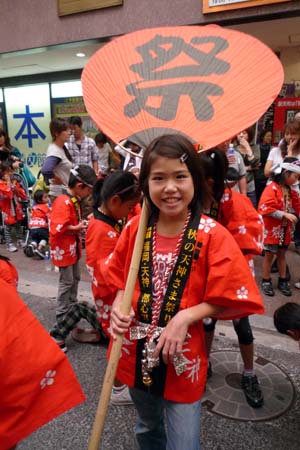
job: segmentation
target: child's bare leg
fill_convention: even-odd
[[[286,259],[285,255],[286,253],[286,249],[280,249],[277,254],[277,261],[279,274],[278,283],[278,288],[284,296],[291,296],[292,292],[290,286],[287,276],[286,271],[287,266],[286,263]]]
[[[286,253],[286,249],[279,249],[277,255],[277,263],[279,275],[280,278],[285,278],[286,276],[286,256],[285,258]]]
[[[262,271],[263,278],[267,280],[270,279],[271,271],[271,266],[273,261],[274,255],[274,254],[268,251],[265,251],[265,255],[263,260],[263,264]]]

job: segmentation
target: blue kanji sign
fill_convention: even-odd
[[[40,138],[44,140],[46,139],[46,136],[40,129],[34,121],[33,118],[44,117],[44,113],[40,112],[36,113],[31,113],[29,105],[25,105],[25,114],[13,114],[13,119],[24,119],[18,132],[15,136],[16,141],[21,138],[24,140],[28,140],[28,144],[29,148],[33,148],[33,140]]]

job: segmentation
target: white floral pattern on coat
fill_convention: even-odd
[[[102,299],[99,299],[95,301],[97,308],[97,315],[101,320],[101,318],[105,319],[109,319],[110,313],[110,312],[112,308],[111,306],[104,303]]]
[[[240,299],[248,299],[248,295],[249,291],[243,286],[241,288],[236,291],[237,297]]]
[[[205,233],[209,233],[211,229],[215,227],[216,226],[216,222],[213,219],[209,218],[203,219],[205,218],[201,218],[199,225],[199,230],[203,230]]]
[[[70,244],[69,249],[71,256],[74,257],[76,256],[76,243],[72,244]]]
[[[228,192],[225,192],[222,197],[221,199],[221,203],[225,203],[225,202],[229,201],[231,196],[230,195]]]
[[[263,203],[260,207],[260,208],[262,211],[266,211],[267,210],[267,206],[264,204]]]
[[[45,375],[43,379],[42,379],[40,383],[41,387],[41,389],[45,389],[44,388],[53,384],[54,384],[54,379],[56,375],[56,371],[54,370],[48,370]]]
[[[246,234],[247,230],[245,225],[241,224],[243,225],[238,226],[238,233],[241,234]]]
[[[65,251],[57,246],[56,246],[54,250],[51,250],[51,255],[54,260],[58,260],[58,261],[63,259],[63,254],[64,256]]]
[[[272,236],[276,238],[279,238],[280,234],[280,224],[279,226],[273,227],[272,230]]]
[[[58,224],[56,227],[56,231],[59,232],[60,232],[63,227],[63,224]]]
[[[90,275],[92,284],[93,284],[97,287],[98,286],[98,282],[95,276],[94,275],[94,269],[93,267],[86,264],[86,267],[89,274]]]

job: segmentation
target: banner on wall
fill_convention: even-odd
[[[300,98],[278,98],[275,102],[274,126],[273,131],[273,138],[275,143],[279,142],[282,136],[282,131],[285,124],[288,120],[293,120],[296,113],[300,111]]]
[[[83,130],[87,135],[92,137],[99,132],[97,127],[89,115],[86,109],[82,96],[75,96],[77,97],[55,98],[51,99],[52,109],[52,116],[55,117],[65,118],[67,119],[72,116],[80,116],[82,120],[83,124]]]
[[[10,139],[12,145],[18,148],[22,154],[22,158],[26,164],[30,167],[35,175],[37,174],[44,162],[46,155],[47,148],[52,139],[49,130],[49,124],[51,119],[50,110],[50,97],[48,84],[40,84],[42,85],[26,86],[4,89],[7,121],[7,128]]]
[[[287,2],[294,1],[292,0],[203,0],[202,4],[203,6],[203,14],[211,13],[215,13],[224,11],[229,10],[234,10],[244,8],[254,7],[274,4]]]

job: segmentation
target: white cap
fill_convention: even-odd
[[[282,162],[281,165],[281,169],[287,170],[298,174],[300,175],[300,160],[297,159],[297,160],[290,162]]]

